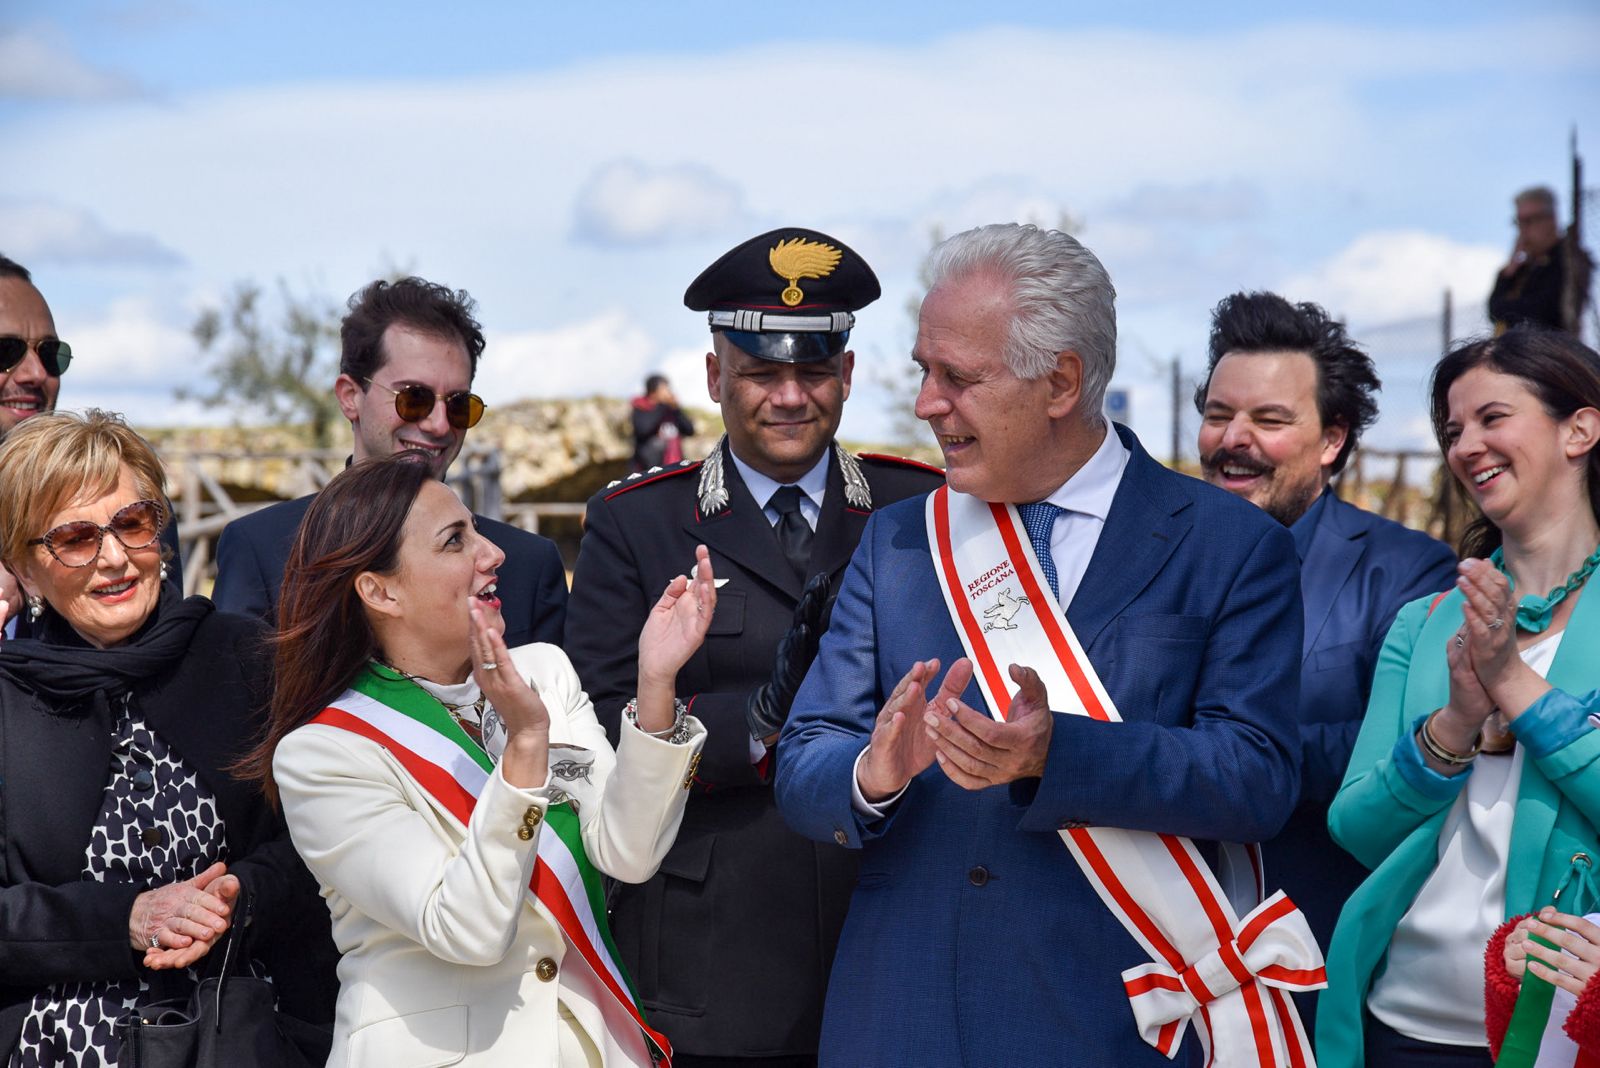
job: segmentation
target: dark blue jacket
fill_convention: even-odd
[[[935,764],[915,778],[884,819],[867,823],[852,807],[852,772],[883,702],[915,660],[937,657],[946,666],[964,654],[933,571],[921,497],[882,509],[870,520],[846,574],[830,625],[777,746],[776,796],[784,816],[800,833],[861,848],[860,874],[831,975],[821,1049],[823,1065],[1072,1065],[1164,1068],[1172,1063],[1139,1037],[1120,973],[1150,959],[1098,898],[1057,833],[1062,826],[1083,823],[1188,835],[1213,859],[1211,840],[1258,841],[1278,832],[1298,793],[1295,709],[1302,620],[1293,543],[1288,531],[1246,501],[1156,464],[1126,428],[1116,428],[1132,453],[1084,578],[1065,614],[1124,720],[1111,724],[1056,712],[1043,778],[973,792],[954,785]],[[963,699],[983,708],[976,683]]]
[[[1328,491],[1292,529],[1302,559],[1300,584],[1305,613],[1298,726],[1301,764],[1300,800],[1284,831],[1263,846],[1268,888],[1283,888],[1301,908],[1325,952],[1342,905],[1367,874],[1366,869],[1332,841],[1327,828],[1328,807],[1342,782],[1367,706],[1379,650],[1399,609],[1411,600],[1452,586],[1457,558],[1447,546],[1429,536],[1350,505]],[[1311,995],[1297,997],[1308,1032],[1312,1030]]]
[[[217,576],[212,597],[219,609],[260,618],[275,626],[280,587],[291,545],[314,494],[281,502],[234,520],[223,531],[217,546]],[[476,529],[505,552],[506,558],[497,575],[497,589],[506,626],[504,639],[509,649],[533,642],[562,643],[567,594],[564,564],[556,547],[550,540],[508,524],[478,516]]]

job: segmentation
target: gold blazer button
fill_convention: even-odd
[[[534,969],[537,979],[548,983],[556,978],[558,971],[558,967],[555,961],[548,957],[539,959]]]

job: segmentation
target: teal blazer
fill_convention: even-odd
[[[1368,707],[1345,778],[1330,809],[1329,824],[1333,838],[1372,871],[1341,912],[1327,956],[1329,989],[1321,995],[1316,1024],[1317,1059],[1324,1068],[1359,1068],[1363,1063],[1363,1014],[1368,989],[1383,963],[1394,930],[1437,863],[1438,837],[1444,819],[1471,772],[1445,778],[1425,766],[1414,736],[1421,719],[1445,704],[1449,695],[1446,645],[1462,624],[1462,594],[1453,590],[1429,613],[1435,597],[1418,598],[1400,610],[1380,653]],[[1573,855],[1582,852],[1600,861],[1600,732],[1587,721],[1600,702],[1600,592],[1579,597],[1547,677],[1553,688],[1516,719],[1511,728],[1526,751],[1513,824],[1506,887],[1506,917],[1527,913],[1549,902]]]

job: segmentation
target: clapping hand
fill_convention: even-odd
[[[238,877],[227,874],[226,864],[217,862],[193,878],[148,890],[136,896],[128,925],[132,947],[144,950],[143,966],[153,970],[186,968],[206,955],[217,939],[227,931],[241,887]]]
[[[707,547],[699,545],[692,576],[679,576],[671,580],[649,613],[639,639],[637,706],[637,724],[646,733],[659,733],[671,727],[674,717],[674,696],[677,673],[703,642],[714,613],[717,599],[715,579]]]
[[[639,640],[639,670],[641,677],[660,682],[671,682],[681,667],[701,645],[714,613],[717,597],[714,575],[707,547],[697,546],[693,577],[679,576],[671,580],[649,614]]]
[[[897,793],[933,762],[935,750],[932,742],[918,726],[919,719],[928,707],[926,688],[938,671],[940,663],[937,659],[915,662],[892,692],[877,716],[869,745],[858,766],[858,785],[864,798],[871,803],[884,801]],[[953,694],[959,694],[971,679],[971,662],[962,658],[952,665],[938,694],[943,698],[954,684]]]
[[[1486,560],[1468,559],[1460,563],[1457,586],[1464,595],[1463,610],[1464,623],[1461,632],[1470,651],[1474,669],[1487,690],[1494,691],[1514,666],[1522,664],[1517,653],[1515,618],[1516,605],[1510,584],[1505,575]]]
[[[943,691],[928,708],[924,720],[927,734],[936,747],[936,758],[942,770],[952,781],[970,791],[1043,775],[1054,723],[1044,683],[1032,668],[1012,664],[1008,673],[1019,688],[1011,700],[1005,722],[999,721],[968,706],[958,698],[965,685],[948,696]],[[968,664],[967,679],[971,674],[970,662],[962,660],[958,664]]]

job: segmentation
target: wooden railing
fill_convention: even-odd
[[[169,489],[179,527],[186,593],[202,592],[214,578],[216,541],[229,522],[277,502],[317,492],[346,466],[347,451],[322,449],[256,454],[241,450],[170,450],[164,453]],[[490,518],[500,518],[537,532],[541,516],[582,514],[583,504],[519,504],[506,507],[500,487],[501,455],[496,448],[463,451],[446,478],[472,510]],[[270,491],[265,490],[265,473],[233,488],[217,471],[241,465],[288,465],[288,472],[273,471]],[[261,492],[272,492],[270,499],[258,499]],[[242,493],[256,499],[239,500]]]

